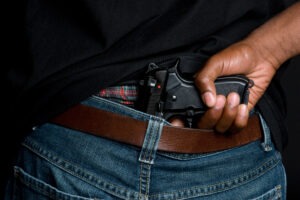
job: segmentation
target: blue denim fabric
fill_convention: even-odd
[[[163,126],[170,125],[163,119],[146,114],[116,103],[97,97],[92,97],[81,103],[149,122],[143,147],[140,148],[69,129],[49,123],[34,128],[31,134],[24,140],[18,160],[14,168],[15,172],[7,190],[6,199],[29,199],[38,200],[53,199],[68,200],[103,199],[107,200],[116,199],[130,199],[169,200],[173,199],[234,200],[243,200],[247,199],[258,200],[266,200],[285,199],[286,193],[286,177],[280,154],[273,146],[268,128],[263,119],[261,118],[264,131],[264,140],[250,143],[246,145],[218,152],[203,154],[187,154],[169,153],[157,151],[157,146]]]

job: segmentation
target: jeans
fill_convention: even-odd
[[[7,187],[6,199],[22,199],[44,200],[49,199],[72,200],[102,199],[107,200],[116,199],[171,200],[175,199],[232,200],[243,200],[247,199],[264,200],[286,199],[286,177],[280,154],[274,147],[270,137],[269,129],[261,117],[261,121],[264,131],[264,137],[262,141],[257,141],[241,146],[217,152],[201,154],[190,154],[170,153],[157,151],[157,146],[162,128],[170,124],[165,120],[101,98],[94,96],[81,103],[105,110],[129,116],[139,120],[148,121],[148,126],[142,149],[137,147],[102,138],[49,123],[44,124],[34,128],[32,132],[24,141],[16,163],[14,167],[14,175]]]

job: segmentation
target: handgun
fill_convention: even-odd
[[[196,87],[193,80],[188,79],[181,75],[178,69],[178,61],[173,67],[161,69],[153,63],[149,71],[147,76],[143,81],[141,85],[143,85],[146,92],[143,96],[147,97],[145,109],[147,113],[161,117],[167,120],[173,117],[178,117],[184,120],[187,127],[193,127],[196,118],[201,116],[207,109],[207,107],[202,100],[199,91]],[[253,81],[242,75],[233,75],[231,76],[226,76],[220,77],[215,80],[216,92],[225,96],[226,96],[231,92],[235,92],[239,94],[241,104],[248,104],[249,88],[253,86]]]

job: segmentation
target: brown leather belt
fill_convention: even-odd
[[[65,127],[77,130],[113,140],[140,147],[142,146],[147,127],[147,121],[141,121],[125,116],[101,110],[96,108],[83,105],[80,104],[70,109],[52,120],[52,122]],[[205,153],[218,151],[240,146],[262,138],[262,132],[259,119],[255,114],[249,118],[248,125],[239,132],[230,134],[224,134],[216,133],[211,130],[181,128],[164,125],[158,146],[158,150],[170,152],[185,153]]]

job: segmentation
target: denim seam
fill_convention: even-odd
[[[287,183],[287,179],[284,166],[285,165],[281,165],[280,169],[282,174],[284,175],[284,186],[283,184],[282,188],[284,191],[283,197],[284,196],[286,196],[286,192],[287,188],[286,189]]]
[[[276,186],[272,189],[270,190],[266,193],[260,196],[255,198],[256,199],[250,199],[253,200],[263,200],[267,198],[269,199],[271,197],[275,197],[275,199],[273,200],[280,200],[282,195],[281,189],[281,185],[278,185]]]
[[[149,155],[147,155],[148,158],[149,156],[149,158],[148,162],[151,163],[153,162],[151,161],[154,157],[153,152],[152,154],[153,150],[157,151],[154,148],[156,147],[154,146],[157,141],[156,141],[158,137],[159,133],[158,132],[160,127],[158,126],[156,127],[155,125],[154,127],[152,126],[153,131],[152,132],[152,136],[153,134],[155,135],[154,136],[154,138],[150,141],[152,141],[151,145],[150,152],[149,150],[147,151]],[[154,121],[154,123],[161,123],[158,121]],[[147,152],[145,155],[145,158],[146,156]],[[156,133],[158,134],[154,134],[155,133]],[[151,135],[151,139],[152,137]],[[154,153],[156,153],[155,151]],[[146,158],[144,159],[146,160]]]
[[[149,133],[148,134],[150,134],[150,138],[151,138],[152,132],[153,127],[152,124],[149,125],[151,125],[147,131],[144,139],[145,141],[145,137],[146,139],[146,143],[142,145],[144,146],[143,147],[146,147],[144,148],[142,148],[141,153],[140,151],[141,156],[140,157],[141,159],[140,160],[141,162],[145,162],[147,163],[150,161],[147,161],[146,156],[147,151],[148,151],[147,149],[149,145],[150,141],[151,140],[147,138],[146,137],[148,137],[147,134],[147,132],[151,132]],[[141,157],[142,156],[142,159]]]
[[[213,156],[218,156],[216,155],[227,153],[238,148],[240,148],[255,142],[257,141],[255,141],[247,144],[235,147],[232,148],[219,151],[210,153],[201,153],[191,154],[187,154],[186,153],[187,157],[182,156],[185,154],[172,153],[174,154],[167,152],[158,152],[157,154],[171,159],[175,159],[183,161],[201,159],[205,158],[209,158]],[[226,159],[225,157],[224,159]]]
[[[152,154],[154,145],[156,141],[157,137],[158,134],[154,134],[157,132],[157,129],[155,125],[152,129],[153,129],[152,134],[150,134],[154,136],[151,136],[152,139],[151,139],[151,147],[149,152],[149,148],[145,154],[145,159],[146,161],[148,157],[148,162],[151,163],[154,161],[151,161],[153,157]],[[157,121],[154,121],[154,126],[156,122]],[[155,137],[153,138],[152,138],[152,137]]]
[[[150,175],[151,171],[151,166],[150,164],[142,163],[140,165],[140,170],[141,170],[140,174],[140,178],[139,195],[139,199],[144,199],[141,197],[145,197],[145,199],[148,199],[149,193]],[[145,177],[146,179],[145,185],[144,183]],[[145,187],[145,189],[141,189],[144,187]],[[143,192],[144,190],[144,194]],[[146,168],[148,169],[145,169]]]
[[[96,199],[94,198],[88,198],[76,195],[69,194],[59,190],[48,184],[28,174],[27,176],[28,176],[36,182],[40,184],[46,185],[49,189],[49,190],[44,189],[40,187],[36,184],[32,184],[30,180],[30,182],[25,180],[27,178],[19,175],[19,174],[22,170],[24,174],[25,172],[21,168],[17,167],[15,167],[15,177],[18,177],[21,182],[27,186],[38,192],[42,193],[43,195],[51,197],[56,199],[57,197],[57,195],[63,195],[74,198],[79,198],[83,200],[85,199],[87,200]],[[53,192],[54,190],[56,195],[53,195]],[[17,175],[16,171],[16,169],[19,173]],[[59,196],[58,198],[61,199]]]
[[[261,151],[261,149],[257,149],[253,150],[252,145],[260,144],[260,141],[256,140],[258,141],[251,142],[247,144],[232,148],[220,151],[221,152],[216,152],[200,154],[190,155],[192,154],[188,154],[187,153],[188,157],[184,157],[180,154],[175,154],[173,155],[169,153],[159,152],[157,153],[158,155],[166,157],[172,159],[183,160],[181,161],[200,159],[209,159],[212,157],[220,155],[218,154],[223,154],[221,159],[220,157],[218,160],[226,160],[231,157],[241,155],[250,151],[254,153],[258,151]],[[237,153],[236,154],[235,150],[239,149],[239,152]]]
[[[160,129],[161,121],[151,117],[148,126],[146,133],[145,139],[143,140],[146,140],[145,143],[142,148],[140,155],[140,159],[139,159],[141,163],[140,166],[140,176],[139,197],[141,200],[144,196],[144,198],[148,199],[150,187],[150,185],[151,165],[155,163],[154,162],[153,160],[155,156],[156,150],[156,143],[158,142]]]
[[[276,158],[271,158],[255,169],[229,180],[220,182],[215,184],[203,187],[197,187],[188,188],[171,193],[160,193],[154,194],[149,196],[150,199],[157,199],[158,197],[164,199],[163,196],[167,195],[171,196],[171,198],[169,197],[165,197],[168,199],[174,199],[179,200],[177,196],[180,195],[181,197],[180,199],[192,198],[200,196],[204,196],[211,195],[215,193],[226,191],[247,183],[258,178],[272,169],[278,165],[280,160],[279,160],[277,156],[273,156]],[[186,196],[181,196],[180,193],[187,193],[191,191],[195,194],[194,195]]]
[[[59,157],[55,155],[47,151],[47,152],[34,142],[25,140],[25,142],[21,144],[30,150],[50,163],[73,176],[78,178],[83,181],[93,186],[120,198],[129,198],[134,197],[135,199],[138,195],[138,193],[137,192],[126,190],[128,189],[113,184],[102,180],[98,178],[91,173],[86,172],[76,165],[77,164],[72,163],[60,158],[60,162],[55,160]],[[124,191],[121,193],[117,192],[113,192],[115,191],[114,189],[121,191]],[[26,142],[33,146],[32,147],[24,143]],[[115,188],[113,189],[108,189],[108,187],[111,188]],[[72,169],[69,169],[71,165]],[[128,194],[130,195],[125,195]]]
[[[155,126],[151,124],[151,126],[149,130],[149,137],[145,146],[147,148],[141,150],[145,152],[141,152],[143,153],[143,161],[147,161],[149,163],[150,163],[150,159],[148,160],[147,160],[148,156],[149,149],[148,149],[150,145],[150,144],[152,141],[151,139],[154,132],[154,130]],[[150,152],[149,155],[150,157]],[[155,123],[154,121],[153,123]],[[148,130],[147,131],[148,133]],[[152,148],[151,149],[152,151]]]
[[[264,140],[261,144],[265,152],[266,150],[267,152],[272,150],[273,149],[272,146],[270,131],[270,130],[266,122],[263,117],[260,113],[258,113],[260,121],[261,127],[263,131]]]

